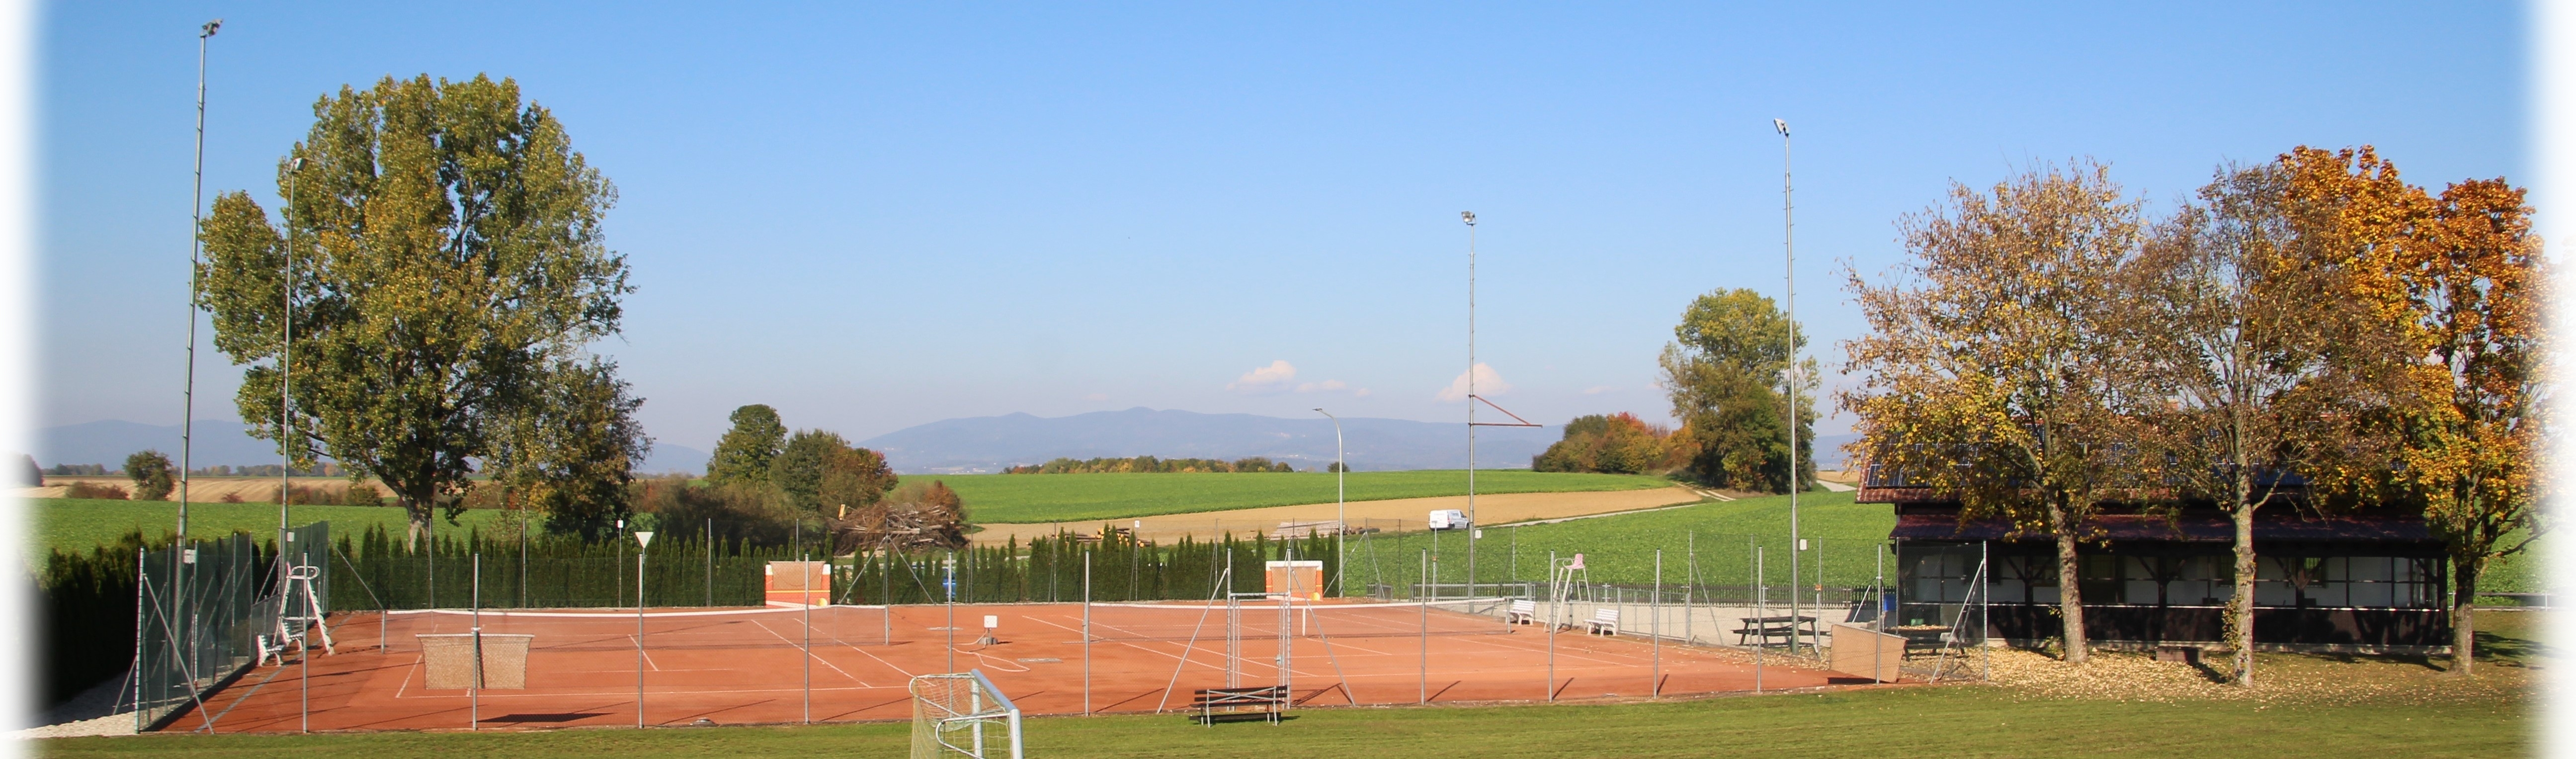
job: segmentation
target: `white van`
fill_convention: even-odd
[[[1450,509],[1448,510],[1436,510],[1429,512],[1428,518],[1429,530],[1448,530],[1465,528],[1470,525],[1464,512],[1460,510]]]

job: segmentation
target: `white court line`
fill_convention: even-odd
[[[770,634],[791,645],[797,645],[797,642],[769,628],[759,620],[753,620],[754,624]],[[822,660],[825,665],[849,679],[858,682],[863,686],[868,686],[869,684],[832,664],[826,660]],[[819,659],[819,657],[813,657],[810,650],[800,647],[800,651],[810,658]]]

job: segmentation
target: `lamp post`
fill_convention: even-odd
[[[1798,612],[1798,558],[1804,547],[1799,538],[1799,493],[1802,483],[1799,449],[1798,388],[1800,377],[1798,357],[1798,329],[1795,316],[1793,196],[1790,130],[1784,120],[1774,118],[1775,129],[1783,139],[1784,255],[1784,273],[1786,314],[1790,323],[1787,369],[1784,373],[1788,407],[1785,418],[1788,434],[1790,474],[1789,493],[1789,521],[1791,558],[1789,579],[1791,614],[1790,650],[1793,654],[1799,651],[1796,629]]]
[[[638,712],[637,725],[639,729],[645,726],[645,700],[644,677],[645,657],[644,638],[645,634],[644,591],[645,552],[655,532],[639,530],[633,533],[639,545],[637,560],[637,632],[636,636],[637,650],[637,697]]]
[[[1338,418],[1322,408],[1314,408],[1317,412],[1330,418],[1336,433],[1336,457],[1335,464],[1337,496],[1335,569],[1334,586],[1337,593],[1347,594],[1344,572],[1345,559],[1344,555],[1345,537],[1348,527],[1345,516],[1346,490],[1344,482],[1347,472],[1342,431],[1338,423]]]

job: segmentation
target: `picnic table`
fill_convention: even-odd
[[[1802,633],[1810,640],[1818,638],[1817,617],[1810,615],[1778,615],[1776,616],[1740,617],[1741,626],[1733,632],[1739,636],[1738,644],[1742,645],[1747,637],[1759,637],[1758,645],[1769,646],[1774,636],[1793,643],[1796,636]]]

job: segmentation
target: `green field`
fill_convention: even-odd
[[[1335,474],[1299,471],[1295,473],[1161,473],[992,475],[909,475],[903,479],[944,481],[962,496],[973,520],[980,523],[1035,523],[1123,518],[1329,502],[1335,501]],[[1610,491],[1667,487],[1674,483],[1656,476],[1532,472],[1527,470],[1480,470],[1475,474],[1478,493]],[[1348,473],[1347,500],[1357,501],[1465,495],[1468,476],[1463,469]]]
[[[1519,527],[1488,527],[1478,547],[1478,581],[1543,581],[1550,550],[1565,558],[1583,552],[1592,582],[1639,584],[1653,583],[1655,550],[1664,550],[1664,582],[1677,587],[1689,576],[1693,547],[1702,583],[1741,586],[1750,582],[1751,542],[1758,538],[1765,547],[1765,579],[1775,587],[1786,583],[1787,498],[1784,494]],[[1875,569],[1873,547],[1883,543],[1894,521],[1891,508],[1884,504],[1855,504],[1852,493],[1803,493],[1800,498],[1801,530],[1812,546],[1801,574],[1811,571],[1817,552],[1822,551],[1829,583],[1847,586],[1867,585]],[[1463,582],[1467,558],[1462,533],[1377,533],[1349,541],[1346,573],[1354,589],[1370,582],[1409,585],[1419,573],[1422,551],[1435,549],[1442,583]]]
[[[82,551],[111,542],[137,529],[150,539],[165,538],[175,531],[177,503],[152,501],[66,499],[29,499],[36,517],[31,538],[31,552],[38,560],[48,550]],[[278,522],[278,505],[271,503],[191,503],[189,533],[197,539],[213,539],[244,530],[257,536],[274,537]],[[294,525],[329,520],[335,533],[352,534],[379,523],[399,535],[408,520],[400,507],[296,505],[289,514]],[[439,530],[461,534],[470,527],[487,525],[504,513],[496,510],[473,510],[459,517],[459,525],[449,525],[443,517],[434,521]]]

